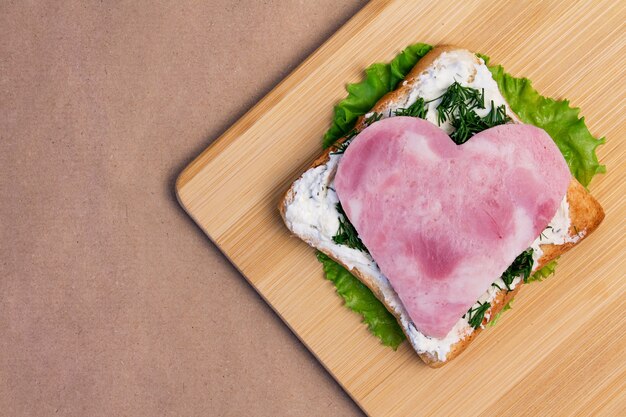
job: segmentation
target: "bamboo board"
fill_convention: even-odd
[[[624,154],[625,42],[626,3],[617,1],[555,1],[502,3],[490,1],[397,1],[372,1],[180,174],[176,185],[179,202],[365,412],[374,416],[439,415],[561,415],[584,414],[626,415],[626,343],[624,259]],[[514,75],[530,77],[541,94],[568,98],[581,109],[594,136],[607,136],[607,144],[599,149],[600,160],[607,165],[609,174],[596,177],[590,187],[608,214],[598,231],[561,259],[556,275],[542,283],[525,286],[516,299],[513,310],[503,316],[498,325],[483,332],[461,356],[440,370],[426,367],[405,342],[395,353],[369,334],[357,315],[344,308],[331,283],[325,280],[312,248],[290,236],[281,221],[275,205],[288,186],[320,152],[320,138],[330,122],[333,105],[345,95],[344,84],[361,79],[363,69],[372,62],[389,60],[406,46],[419,41],[434,44],[454,44],[487,54]]]

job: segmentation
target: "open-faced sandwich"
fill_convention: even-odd
[[[421,58],[399,84],[356,121],[355,127],[330,147],[289,188],[278,207],[289,230],[345,268],[369,288],[395,318],[418,355],[429,365],[439,367],[461,353],[478,332],[508,304],[529,277],[589,235],[601,222],[605,214],[598,203],[572,174],[563,152],[545,130],[522,121],[505,98],[483,58],[465,49],[446,46],[434,48]]]

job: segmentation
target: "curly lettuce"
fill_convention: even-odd
[[[318,260],[322,263],[326,278],[331,281],[335,285],[337,293],[343,298],[347,307],[363,316],[363,320],[367,325],[370,331],[381,340],[384,345],[392,347],[395,351],[405,338],[405,336],[396,319],[375,296],[369,288],[356,278],[347,270],[320,251],[317,255]]]
[[[551,261],[538,270],[524,282],[528,282],[526,283],[533,282],[538,282],[542,281],[551,275],[555,273],[558,258]]]
[[[545,130],[553,139],[565,158],[572,174],[582,185],[587,186],[596,174],[605,172],[605,167],[599,163],[596,153],[597,147],[605,142],[604,138],[598,139],[593,137],[586,126],[583,118],[579,118],[579,109],[570,107],[568,100],[557,100],[541,96],[532,86],[530,80],[523,78],[516,78],[505,72],[502,66],[490,66],[490,70],[501,92],[511,108],[523,122],[537,126]],[[388,64],[378,63],[372,65],[365,70],[365,79],[358,83],[347,85],[348,96],[335,106],[332,124],[323,137],[323,147],[326,148],[351,130],[359,116],[366,114],[383,95],[395,89],[397,85],[410,71],[418,61],[432,49],[430,45],[418,43],[408,47]],[[396,320],[366,286],[344,268],[322,253],[318,253],[318,259],[323,265],[326,277],[335,284],[338,292],[352,310],[362,315],[371,332],[380,339],[382,343],[395,349],[405,338]],[[530,277],[528,281],[539,281],[554,273],[557,261],[553,261]],[[478,54],[488,66],[489,57]],[[511,305],[507,305],[502,311],[508,310]]]

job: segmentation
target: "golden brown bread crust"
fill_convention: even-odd
[[[583,238],[597,228],[604,218],[605,214],[599,202],[594,198],[590,194],[577,180],[573,179],[568,187],[567,194],[571,224],[569,231],[569,236],[574,236],[583,230],[585,234]],[[564,253],[579,242],[571,242],[560,245],[539,245],[543,253],[539,261],[542,266]]]
[[[569,233],[571,237],[582,231],[586,231],[579,241],[575,243],[566,243],[562,245],[541,245],[543,255],[538,261],[539,269],[568,250],[586,237],[598,227],[604,217],[603,209],[597,201],[576,179],[572,178],[567,193],[571,223]],[[441,53],[461,49],[451,46],[438,46],[425,55],[410,72],[405,79],[406,83],[402,83],[398,88],[382,97],[370,111],[379,113],[392,103],[409,94],[412,84],[437,58]],[[427,352],[417,354],[425,363],[432,367],[440,367],[456,357],[465,349],[483,328],[478,328],[452,346],[444,361]],[[332,253],[326,250],[320,250],[348,270],[367,286],[394,316],[400,322],[399,313],[392,308],[386,303],[381,290],[373,278],[356,268],[351,269]],[[522,286],[521,283],[511,291],[503,290],[498,292],[485,316],[490,318],[483,321],[483,326],[494,318],[511,299],[518,293]],[[282,218],[287,224],[285,216],[286,209],[293,199],[293,185],[287,191],[279,203],[278,208]],[[330,147],[323,151],[321,155],[314,161],[309,169],[325,164],[329,159],[329,155],[336,148]],[[358,132],[364,128],[364,115],[357,120],[355,128]],[[304,239],[310,246],[315,246],[314,242]],[[513,119],[518,121],[517,115],[512,114]],[[341,138],[338,143],[344,142],[345,138]]]

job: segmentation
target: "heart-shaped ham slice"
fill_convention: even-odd
[[[571,177],[563,156],[547,133],[531,125],[509,124],[495,127],[477,134],[463,145],[456,145],[441,129],[427,121],[408,117],[394,117],[377,122],[364,130],[353,140],[341,160],[335,178],[336,192],[347,215],[382,272],[389,280],[417,329],[427,336],[442,338],[490,286],[541,233],[555,214],[566,192]]]

